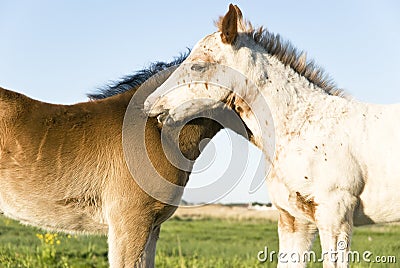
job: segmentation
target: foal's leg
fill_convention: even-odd
[[[308,260],[308,255],[304,253],[310,250],[317,230],[315,224],[308,221],[302,221],[294,217],[284,210],[280,210],[279,213],[278,229],[279,239],[279,253],[281,257],[278,266],[279,268],[288,267],[305,267]]]
[[[127,267],[143,267],[144,257],[143,258],[144,251],[152,229],[154,219],[150,213],[148,214],[144,213],[145,209],[134,208],[126,208],[119,210],[112,210],[109,214],[109,232],[108,234],[109,256],[110,267],[114,268]]]
[[[340,191],[327,195],[326,203],[320,203],[317,208],[316,213],[316,220],[319,231],[324,262],[323,264],[324,268],[329,267],[349,267],[349,256],[351,237],[353,225],[353,220],[354,208],[357,201],[356,197],[345,191]]]
[[[153,268],[155,264],[156,244],[159,237],[160,230],[160,226],[155,226],[152,230],[145,249],[143,260],[144,261],[144,265],[143,267],[149,268]]]

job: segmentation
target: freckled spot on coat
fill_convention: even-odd
[[[295,218],[286,211],[282,209],[280,209],[279,212],[279,223],[278,221],[279,228],[280,228],[289,232],[293,233],[296,231]]]
[[[317,205],[314,201],[314,198],[308,199],[303,196],[298,192],[296,192],[296,206],[306,214],[311,220],[315,221],[315,213]]]

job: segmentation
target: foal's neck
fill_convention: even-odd
[[[264,70],[256,70],[252,73],[258,74],[258,78],[249,76],[250,79],[255,79],[255,84],[260,85],[259,89],[261,93],[249,100],[251,107],[259,110],[257,115],[265,113],[265,103],[268,105],[273,119],[274,127],[273,133],[264,126],[265,119],[261,120],[257,118],[261,127],[265,128],[262,133],[253,130],[251,124],[254,124],[251,119],[245,122],[250,124],[249,128],[259,136],[259,143],[255,145],[261,148],[265,146],[266,134],[275,136],[277,144],[285,143],[290,137],[297,136],[301,136],[305,130],[304,126],[312,123],[321,124],[325,124],[324,120],[334,117],[339,117],[352,109],[349,100],[341,97],[330,95],[320,88],[296,72],[290,67],[286,66],[273,56],[266,54],[264,56],[268,66],[256,67],[255,68],[264,68]],[[261,72],[264,72],[268,81],[258,81]]]

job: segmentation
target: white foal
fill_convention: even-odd
[[[270,198],[280,212],[279,225],[280,267],[304,267],[307,263],[302,259],[303,253],[311,249],[315,233],[319,231],[324,258],[324,267],[348,267],[347,257],[353,225],[396,221],[400,221],[400,164],[400,105],[380,105],[366,104],[343,97],[343,92],[336,88],[314,64],[307,61],[305,55],[298,53],[289,43],[281,41],[280,37],[262,29],[254,30],[249,23],[243,21],[241,13],[237,6],[231,5],[227,14],[219,21],[219,31],[203,38],[194,48],[189,56],[167,81],[148,98],[145,107],[152,116],[162,114],[161,119],[171,118],[177,121],[205,109],[212,109],[222,102],[236,111],[254,135],[254,143],[264,152],[271,167],[267,180]],[[238,71],[260,89],[239,83],[234,79],[230,80],[219,71],[227,66]],[[271,140],[275,134],[275,155],[270,158]],[[274,122],[263,117],[269,108]],[[224,81],[224,87],[214,85],[216,81]],[[199,79],[213,83],[199,83]],[[226,87],[233,89],[234,93],[227,91]],[[218,65],[225,66],[218,69]]]

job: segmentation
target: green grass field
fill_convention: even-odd
[[[163,224],[157,250],[156,261],[156,267],[275,267],[276,263],[265,262],[261,264],[257,259],[257,254],[267,246],[269,251],[278,249],[278,241],[276,223],[258,221],[217,220],[219,219],[183,220],[175,218]],[[0,267],[107,267],[107,249],[105,237],[70,236],[62,234],[50,234],[37,229],[20,225],[8,219],[0,218]],[[384,226],[372,226],[355,228],[352,249],[362,252],[367,250],[373,253],[369,259],[375,260],[375,256],[396,256],[398,263],[400,263],[400,225],[388,225]],[[351,267],[400,267],[400,264],[385,264],[367,263],[363,262],[359,264],[352,264]],[[322,267],[321,263],[313,264],[308,267]],[[314,251],[320,252],[319,246],[315,243]]]

